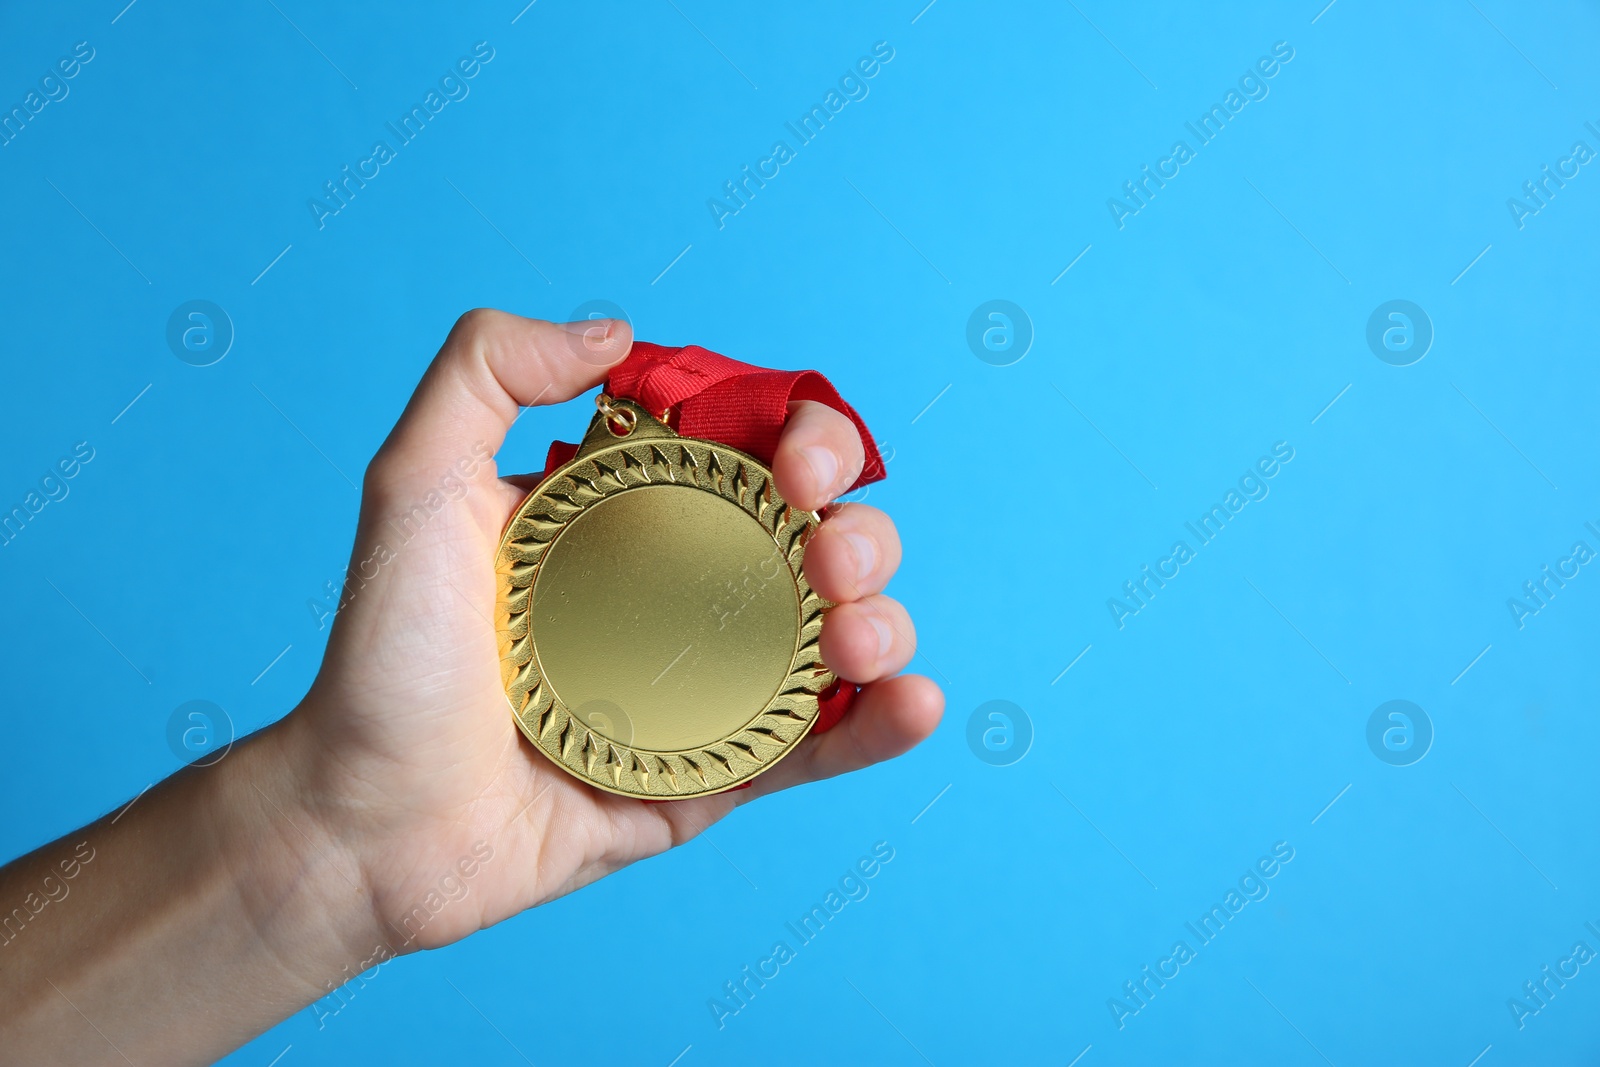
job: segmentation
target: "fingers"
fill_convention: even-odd
[[[915,631],[908,613],[897,601],[883,595],[873,595],[858,601],[839,605],[829,610],[825,619],[820,639],[820,649],[825,663],[839,677],[860,684],[870,683],[897,673],[907,665],[915,651]]]
[[[862,690],[848,714],[833,731],[804,741],[800,748],[769,772],[758,777],[751,788],[737,794],[739,803],[791,786],[850,772],[900,756],[928,737],[940,723],[945,699],[937,685],[923,676],[903,675],[875,683]]]
[[[901,563],[901,544],[894,522],[879,509],[859,504],[840,505],[830,514],[806,547],[804,566],[806,577],[819,595],[837,604],[852,602],[883,591]]]
[[[608,369],[625,358],[632,344],[631,328],[624,320],[601,320],[556,324],[481,308],[464,314],[456,323],[372,466],[395,470],[432,467],[471,455],[496,452],[521,406],[552,404],[568,400],[602,381]]]
[[[778,491],[790,504],[806,510],[818,510],[847,489],[861,473],[865,459],[864,448],[854,424],[845,415],[819,402],[799,401],[790,404],[787,418],[772,465]]]

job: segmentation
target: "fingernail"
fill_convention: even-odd
[[[586,319],[572,322],[558,324],[564,331],[584,337],[594,343],[600,343],[609,339],[615,329],[616,319]]]
[[[817,493],[826,498],[831,498],[834,483],[839,471],[839,460],[830,448],[814,445],[801,449],[801,454],[812,471],[816,484]]]
[[[591,318],[578,321],[558,324],[563,331],[581,337],[581,347],[574,346],[573,351],[582,361],[596,367],[612,367],[624,357],[624,350],[616,342],[617,324],[619,320],[612,318]]]
[[[845,538],[855,555],[857,562],[857,580],[864,580],[875,568],[877,560],[877,552],[875,542],[870,538],[860,533],[846,533]]]
[[[892,632],[887,623],[877,617],[870,617],[869,621],[877,634],[879,643],[878,655],[880,659],[888,654],[892,643]]]

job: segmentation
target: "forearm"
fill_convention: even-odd
[[[371,957],[379,935],[360,870],[304,811],[297,797],[290,732],[280,726],[242,742],[215,767],[187,769],[148,792],[120,815],[103,819],[0,868],[0,1062],[23,1064],[125,1063],[146,1064],[208,1063],[320,996],[353,972],[346,968]]]

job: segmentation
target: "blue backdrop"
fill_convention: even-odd
[[[346,563],[363,469],[456,316],[480,304],[561,320],[592,300],[620,305],[646,339],[827,372],[863,411],[892,460],[870,497],[901,523],[907,560],[892,589],[919,622],[919,669],[947,688],[946,723],[907,759],[745,808],[698,841],[448,949],[388,964],[341,999],[298,1014],[226,1061],[286,1067],[357,1062],[920,1063],[1556,1063],[1600,1055],[1600,852],[1593,781],[1600,532],[1594,405],[1600,104],[1594,3],[1320,1],[1161,11],[1100,1],[766,4],[544,0],[348,9],[272,0],[214,7],[114,1],[10,8],[0,15],[5,385],[0,401],[0,591],[6,686],[0,853],[10,857],[120,805],[186,761],[187,702],[210,701],[243,733],[287,712],[313,678],[326,638],[316,609]],[[591,410],[584,399],[519,421],[503,469],[536,469],[551,436],[571,438]],[[787,929],[873,849],[891,856],[809,944]],[[782,939],[795,953],[763,987],[745,979]],[[565,1025],[534,1010],[556,986]]]

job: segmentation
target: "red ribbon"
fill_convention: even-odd
[[[679,434],[718,442],[748,454],[771,466],[791,402],[805,400],[821,402],[847,416],[857,428],[865,454],[863,471],[847,492],[886,477],[886,468],[866,424],[823,375],[815,371],[781,371],[749,365],[696,346],[672,348],[636,341],[627,359],[611,370],[606,391],[613,396],[632,400],[656,416],[666,413],[668,424]],[[839,680],[819,695],[819,715],[811,732],[821,734],[838,724],[859,691],[854,684]],[[577,454],[578,445],[555,440],[549,448],[545,478]]]

